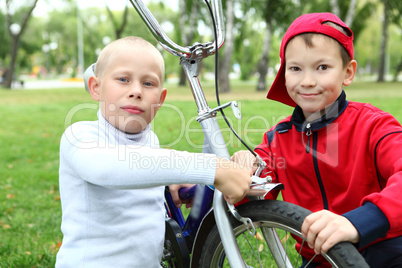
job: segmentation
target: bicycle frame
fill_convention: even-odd
[[[220,0],[211,0],[213,15],[216,23],[217,39],[215,42],[207,42],[203,44],[196,43],[192,46],[184,47],[178,45],[167,36],[157,21],[147,7],[141,0],[130,0],[130,1],[153,35],[163,48],[174,55],[180,57],[180,61],[189,83],[195,101],[198,109],[198,116],[197,121],[200,123],[204,133],[204,140],[203,153],[211,153],[223,158],[230,159],[230,155],[227,148],[217,121],[216,116],[217,111],[231,105],[233,110],[235,107],[231,103],[225,104],[213,109],[209,107],[198,78],[199,70],[199,63],[205,58],[216,53],[224,43],[224,30],[223,23],[222,8]],[[226,203],[221,192],[217,190],[212,190],[207,186],[197,186],[195,194],[195,198],[193,206],[199,208],[197,212],[192,215],[184,222],[183,217],[180,210],[176,209],[168,194],[167,201],[171,216],[180,226],[185,236],[197,232],[202,221],[210,209],[211,203],[206,204],[201,201],[206,200],[211,200],[213,196],[215,222],[218,228],[228,261],[231,267],[246,267],[237,244],[228,216],[228,208],[236,218],[242,221],[247,225],[249,221],[242,219],[240,215],[235,215],[235,211],[233,206]],[[192,245],[194,241],[187,241]]]

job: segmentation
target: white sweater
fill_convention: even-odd
[[[98,112],[98,121],[76,123],[67,128],[61,139],[60,148],[60,163],[59,178],[62,209],[62,221],[63,243],[57,255],[56,268],[69,267],[73,268],[84,267],[159,267],[163,249],[165,223],[164,204],[164,185],[181,183],[210,184],[214,182],[216,159],[214,155],[189,153],[159,148],[159,140],[149,127],[137,134],[128,134],[120,131],[113,126]]]

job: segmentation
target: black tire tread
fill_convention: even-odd
[[[297,230],[301,232],[301,227],[305,217],[312,213],[311,211],[287,202],[275,200],[261,200],[257,201],[253,201],[239,206],[237,209],[240,215],[244,217],[248,217],[254,221],[270,221],[280,223]],[[336,245],[327,253],[340,267],[351,268],[362,268],[369,267],[364,259],[353,245],[348,242],[343,242]],[[216,225],[209,235],[203,248],[200,260],[200,267],[210,268],[210,264],[208,262],[211,258],[220,242],[220,237]],[[240,224],[232,215],[230,219],[232,226],[235,226]]]

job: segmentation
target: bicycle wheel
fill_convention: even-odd
[[[248,267],[300,267],[302,264],[302,259],[299,253],[295,249],[294,245],[297,244],[293,237],[298,237],[303,240],[301,246],[309,246],[304,242],[301,232],[301,228],[304,218],[312,212],[296,205],[282,201],[272,200],[261,200],[240,205],[237,209],[240,215],[251,219],[257,231],[257,235],[252,236],[245,225],[231,216],[230,220],[243,258]],[[343,242],[336,245],[326,254],[321,254],[332,267],[369,267],[364,259],[351,243]],[[222,243],[216,225],[211,231],[203,247],[200,260],[200,267],[206,268],[225,267],[230,267],[226,258]],[[318,261],[314,257],[311,260],[311,262]]]

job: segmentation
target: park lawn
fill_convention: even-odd
[[[59,140],[65,128],[72,123],[81,120],[96,120],[97,105],[83,89],[55,89],[53,90],[0,90],[0,116],[2,120],[0,130],[0,267],[53,267],[56,254],[62,239],[60,230],[61,212],[58,188]],[[188,87],[168,86],[169,93],[166,102],[153,123],[153,129],[159,136],[161,147],[197,152],[201,152],[203,138],[196,120],[197,110]],[[252,148],[260,142],[263,133],[270,127],[291,113],[291,108],[265,99],[266,92],[255,92],[253,85],[245,83],[235,83],[230,94],[221,95],[221,103],[237,99],[244,118],[240,121],[233,117],[230,108],[225,110],[235,129]],[[349,100],[368,102],[392,114],[402,123],[402,83],[382,83],[356,82],[346,90]],[[220,115],[218,121],[222,127],[230,153],[245,148],[234,137],[225,125]],[[207,86],[205,91],[211,107],[215,107],[213,87]]]

